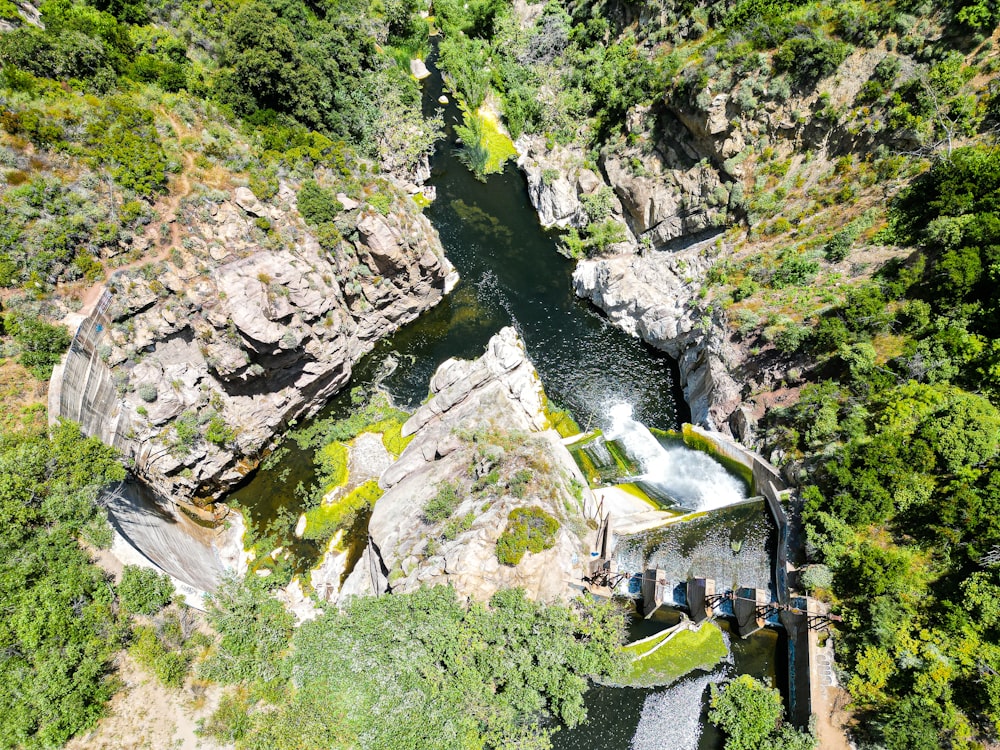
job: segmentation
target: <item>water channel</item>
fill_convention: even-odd
[[[380,383],[401,407],[413,408],[426,396],[431,374],[448,357],[475,358],[482,354],[490,337],[505,325],[515,325],[553,403],[569,410],[582,427],[611,427],[611,408],[616,404],[629,403],[634,419],[652,428],[675,429],[690,416],[679,389],[676,362],[619,330],[573,293],[571,284],[572,264],[556,252],[557,235],[543,231],[528,198],[525,180],[513,165],[479,183],[458,159],[451,126],[461,120],[458,108],[450,104],[444,111],[448,137],[439,144],[431,162],[436,199],[425,212],[438,231],[447,255],[461,275],[461,282],[443,302],[380,344],[355,366],[352,384],[367,384],[379,377],[390,354],[400,365]],[[693,674],[664,689],[596,687],[586,694],[590,720],[586,725],[555,733],[555,749],[621,750],[659,747],[708,750],[722,745],[710,726],[704,729],[708,684],[745,671],[772,683],[782,668],[777,662],[779,634],[764,632],[744,641],[731,637],[731,659],[711,674]],[[313,479],[312,451],[300,451],[291,443],[279,464],[259,471],[229,497],[262,526],[284,506],[298,512],[294,489],[299,482],[308,485]],[[432,76],[424,81],[425,111],[433,113],[443,86],[431,60]],[[642,637],[669,624],[663,620],[678,616],[658,612],[656,622],[639,621],[633,624],[634,637]],[[344,416],[352,406],[346,391],[329,403],[322,416]]]

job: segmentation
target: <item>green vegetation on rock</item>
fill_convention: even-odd
[[[347,529],[351,527],[358,515],[370,509],[383,493],[376,480],[370,480],[352,489],[341,498],[331,503],[324,503],[306,511],[306,525],[302,538],[324,542],[330,539],[340,529]]]
[[[539,507],[530,507],[526,508],[516,508],[510,512],[506,527],[497,541],[497,558],[500,563],[507,565],[518,565],[526,552],[538,553],[553,547],[555,543],[555,535],[560,526],[559,521]]]

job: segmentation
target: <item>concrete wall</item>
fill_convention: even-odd
[[[106,290],[92,313],[80,321],[67,354],[54,369],[50,382],[48,412],[50,423],[54,423],[59,417],[80,423],[83,434],[97,437],[107,444],[115,447],[127,457],[134,457],[135,446],[129,437],[130,431],[129,419],[118,396],[111,369],[100,356],[100,346],[112,321],[107,313],[112,295]]]
[[[787,541],[789,530],[788,518],[781,501],[781,494],[787,490],[778,470],[761,456],[723,434],[710,431],[695,425],[684,424],[683,429],[684,435],[693,434],[701,441],[709,444],[714,452],[747,468],[752,478],[752,492],[765,498],[778,530],[778,546],[775,564],[775,574],[778,597],[780,604],[789,604],[789,594],[787,580]]]
[[[700,441],[708,443],[715,452],[749,469],[752,476],[752,491],[764,497],[778,530],[778,542],[775,563],[775,582],[779,604],[788,606],[791,601],[787,577],[787,543],[789,531],[789,521],[780,497],[787,489],[777,469],[758,454],[746,448],[728,436],[693,425],[683,426],[684,434],[694,433]],[[778,615],[788,635],[789,659],[789,713],[794,723],[804,728],[808,723],[813,704],[814,681],[812,653],[809,642],[810,633],[805,615],[782,610]]]

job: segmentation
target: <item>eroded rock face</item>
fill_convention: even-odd
[[[544,139],[538,136],[523,136],[515,143],[519,154],[517,164],[525,175],[528,185],[529,199],[538,213],[541,224],[545,227],[585,227],[589,220],[581,199],[585,196],[595,194],[605,184],[600,176],[584,166],[583,153],[578,149],[570,149],[557,145],[550,149],[546,147]],[[619,204],[615,209],[621,215],[621,208]]]
[[[625,330],[678,360],[682,387],[691,410],[692,422],[726,430],[726,420],[740,402],[740,387],[730,374],[729,367],[738,355],[729,345],[725,331],[718,321],[700,309],[695,302],[702,277],[711,263],[704,253],[706,242],[676,253],[652,252],[642,256],[627,254],[580,262],[572,278],[577,295],[588,299],[605,312],[611,320]]]
[[[547,429],[543,394],[539,378],[514,330],[508,327],[491,339],[486,353],[475,361],[447,360],[430,381],[433,398],[414,412],[402,431],[415,437],[398,460],[381,475],[380,483],[386,491],[375,506],[369,525],[370,546],[340,591],[341,596],[415,590],[420,585],[452,584],[460,595],[487,601],[499,588],[523,587],[532,598],[548,601],[567,598],[580,591],[572,585],[581,580],[590,545],[583,509],[595,506],[581,474],[555,431]],[[561,522],[553,548],[537,553],[527,553],[516,567],[499,563],[495,547],[513,508],[540,507]],[[456,487],[462,500],[448,521],[428,521],[425,506],[447,482]],[[517,490],[503,484],[522,469],[532,475],[525,488]],[[455,528],[450,534],[445,527],[454,520]]]
[[[219,495],[254,467],[261,452],[290,421],[314,412],[348,380],[353,363],[379,340],[439,301],[456,277],[428,220],[403,199],[385,217],[363,204],[343,213],[337,222],[347,236],[332,251],[322,247],[297,214],[294,191],[285,184],[277,196],[265,204],[244,186],[224,201],[195,200],[183,205],[183,251],[176,247],[165,262],[115,275],[108,285],[112,293],[100,339],[92,343],[110,368],[120,395],[121,427],[112,441],[133,459],[137,472],[166,497],[211,499]]]

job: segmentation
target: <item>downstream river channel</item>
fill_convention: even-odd
[[[431,374],[449,357],[474,358],[482,354],[490,337],[505,325],[518,329],[553,404],[569,410],[581,427],[608,427],[610,407],[619,403],[632,404],[635,419],[652,428],[675,429],[690,416],[680,392],[675,361],[616,328],[572,292],[571,277],[574,264],[557,253],[557,235],[543,230],[529,201],[524,178],[513,165],[482,183],[456,157],[457,147],[451,127],[461,118],[457,107],[448,104],[444,112],[448,135],[432,157],[432,184],[438,196],[425,212],[439,233],[447,255],[462,276],[459,285],[439,305],[380,344],[355,367],[351,385],[366,384],[381,376],[387,356],[397,359],[398,367],[381,382],[399,406],[412,409],[426,397]],[[667,747],[671,750],[708,750],[722,745],[712,729],[704,730],[708,684],[743,671],[770,681],[775,679],[778,634],[763,632],[743,642],[733,637],[731,661],[709,675],[697,674],[665,689],[639,689],[596,687],[586,694],[591,721],[580,727],[555,733],[555,749],[620,750]],[[313,478],[312,451],[300,451],[288,440],[288,451],[274,468],[259,471],[230,497],[261,524],[284,506],[298,512],[294,489],[300,481],[309,486]],[[433,113],[442,90],[440,76],[431,64],[432,76],[424,81],[426,112]],[[345,415],[351,405],[345,391],[329,404],[323,415]],[[633,625],[634,636],[641,637],[665,626],[663,619],[655,623],[639,622]]]

